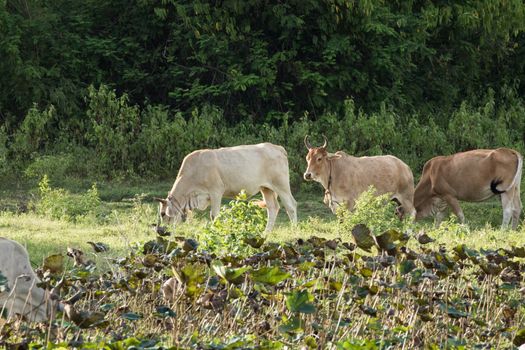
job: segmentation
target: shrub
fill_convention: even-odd
[[[390,194],[377,195],[376,190],[372,185],[366,191],[360,194],[356,201],[353,209],[351,212],[344,206],[340,206],[337,211],[337,215],[344,231],[349,233],[357,224],[365,224],[374,235],[378,235],[390,229],[403,230],[405,223],[396,216],[396,203],[390,199]]]
[[[37,105],[35,103],[32,108],[29,109],[21,125],[14,135],[14,140],[11,148],[14,158],[22,163],[29,159],[33,158],[34,154],[42,151],[51,146],[56,135],[53,133],[57,132],[52,122],[56,119],[56,109],[51,105],[43,111],[39,110]]]
[[[0,128],[0,177],[2,177],[6,175],[8,171],[9,167],[8,158],[8,153],[7,142],[8,136],[7,134],[4,126],[3,126],[1,127]]]
[[[42,179],[46,175],[58,181],[63,180],[68,174],[74,162],[74,156],[71,154],[61,154],[57,155],[44,155],[36,157],[26,168],[24,172],[29,179]]]
[[[97,153],[97,158],[100,171],[107,173],[107,174],[122,171],[133,171],[133,160],[132,147],[139,132],[140,124],[140,109],[136,106],[130,106],[128,103],[128,97],[125,93],[120,97],[117,96],[114,90],[110,90],[107,86],[102,85],[98,90],[91,86],[88,89],[88,105],[87,116],[92,124],[87,134],[87,138],[91,141]]]
[[[85,194],[73,194],[61,188],[51,188],[48,176],[44,175],[42,179],[39,183],[39,191],[40,199],[33,204],[35,211],[39,214],[48,218],[75,222],[83,219],[96,217],[100,212],[100,208],[101,202],[99,197],[97,188],[95,183]]]
[[[245,239],[259,239],[261,234],[265,228],[266,220],[264,212],[253,200],[249,201],[245,192],[243,190],[234,200],[230,201],[228,205],[222,207],[220,213],[214,221],[206,226],[202,232],[198,235],[198,239],[202,242],[204,247],[211,251],[219,253],[225,253],[242,254],[250,251],[250,247],[245,243]]]

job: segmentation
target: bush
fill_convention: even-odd
[[[390,194],[377,195],[376,190],[372,185],[368,190],[360,194],[355,203],[354,209],[350,211],[344,206],[340,206],[337,211],[337,215],[341,223],[344,232],[350,233],[353,228],[359,224],[363,224],[367,226],[373,235],[379,235],[390,229],[395,229],[401,231],[404,229],[405,223],[396,216],[396,210],[397,204],[390,199]]]
[[[14,141],[11,146],[11,150],[13,154],[13,158],[22,163],[26,162],[29,159],[33,158],[35,154],[44,151],[54,143],[52,142],[56,137],[56,130],[53,124],[56,118],[56,110],[52,105],[41,112],[35,103],[28,111],[21,125],[14,135]]]
[[[230,201],[228,205],[222,207],[220,212],[216,219],[211,223],[199,234],[198,239],[202,242],[205,249],[218,253],[225,253],[242,254],[250,251],[250,247],[245,242],[246,239],[260,239],[260,235],[264,230],[266,223],[266,218],[262,209],[253,200],[249,201],[245,192],[243,190],[234,200]]]
[[[0,178],[6,175],[9,169],[7,141],[8,137],[4,126],[0,127]]]
[[[101,201],[98,194],[96,184],[93,184],[92,188],[85,193],[80,195],[72,194],[65,190],[60,188],[55,189],[50,186],[48,176],[44,175],[42,179],[39,183],[39,189],[40,199],[33,204],[35,211],[39,214],[48,218],[74,222],[95,217],[100,213]]]
[[[123,170],[128,170],[133,171],[134,162],[133,161],[132,147],[139,132],[140,124],[140,109],[136,106],[130,106],[128,103],[128,97],[125,93],[121,97],[117,97],[115,91],[110,89],[106,86],[102,85],[98,90],[91,85],[88,90],[88,105],[87,116],[92,124],[86,136],[91,142],[97,153],[97,162],[101,171],[107,174],[114,173]]]
[[[27,167],[24,172],[29,179],[41,179],[46,175],[58,181],[62,180],[67,176],[73,165],[74,161],[74,154],[60,154],[58,155],[47,155],[37,156]]]

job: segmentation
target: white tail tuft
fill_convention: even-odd
[[[515,186],[519,182],[521,182],[522,172],[523,162],[523,158],[521,154],[517,152],[516,153],[518,159],[518,163],[516,173],[514,178],[512,182],[509,186],[505,191],[505,192],[509,190]]]

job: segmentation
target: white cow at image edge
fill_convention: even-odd
[[[23,246],[16,242],[5,238],[0,237],[0,271],[1,275],[7,278],[7,287],[3,286],[5,290],[0,293],[0,314],[8,319],[16,315],[21,315],[28,321],[42,322],[51,319],[54,315],[54,311],[59,307],[59,303],[51,298],[49,291],[37,286],[40,281],[31,267],[27,251]]]

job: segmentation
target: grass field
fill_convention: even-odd
[[[0,236],[16,240],[26,246],[31,255],[31,260],[35,266],[41,263],[43,257],[52,254],[64,252],[68,246],[84,249],[90,251],[87,241],[104,242],[113,248],[109,255],[123,255],[131,245],[155,238],[155,232],[152,226],[157,220],[157,204],[151,197],[162,196],[172,187],[168,181],[151,184],[105,184],[99,185],[99,193],[107,216],[102,222],[89,220],[74,223],[66,221],[51,219],[37,215],[26,209],[39,192],[34,188],[3,189],[0,199]],[[496,246],[512,246],[525,244],[525,235],[521,226],[517,231],[499,231],[502,213],[498,198],[492,200],[481,203],[461,203],[468,221],[461,232],[455,232],[444,228],[436,230],[429,219],[413,230],[423,229],[431,233],[437,244],[449,245],[463,243],[476,247],[492,248]],[[283,207],[279,213],[276,229],[267,236],[268,241],[285,242],[301,238],[305,239],[313,235],[331,239],[339,237],[348,241],[352,235],[341,231],[337,224],[337,219],[322,202],[322,191],[319,186],[311,185],[311,192],[295,194],[298,204],[298,227],[292,227]],[[193,230],[197,230],[208,223],[208,211],[195,213],[188,223],[179,226],[177,230],[179,235],[194,236]],[[224,198],[223,204],[227,204],[229,200]],[[87,183],[80,188],[87,188]],[[27,212],[20,213],[20,208]]]
[[[86,311],[81,315],[99,315],[104,320],[87,327],[77,320],[73,324],[64,320],[40,333],[17,324],[0,325],[0,345],[12,345],[24,337],[38,345],[53,332],[57,346],[69,346],[79,338],[92,348],[112,343],[113,348],[125,348],[130,344],[142,348],[152,344],[198,349],[241,348],[274,349],[290,348],[377,349],[445,348],[450,349],[479,348],[513,348],[519,341],[525,319],[522,272],[525,238],[523,225],[515,231],[499,229],[502,212],[498,200],[463,205],[468,224],[460,225],[451,220],[435,228],[430,220],[420,223],[406,223],[405,230],[411,238],[406,243],[396,242],[396,254],[393,260],[378,248],[369,252],[358,248],[349,254],[340,243],[354,241],[353,234],[322,204],[322,190],[314,186],[307,192],[297,193],[299,224],[292,227],[283,209],[279,214],[276,230],[264,235],[267,243],[255,250],[238,241],[243,253],[212,253],[194,250],[188,237],[201,242],[209,225],[208,212],[196,213],[185,223],[178,226],[170,238],[180,248],[158,252],[154,247],[167,241],[158,237],[154,229],[157,218],[157,205],[151,197],[165,195],[171,183],[145,184],[100,184],[98,188],[101,201],[95,215],[84,216],[72,221],[51,218],[33,211],[37,190],[30,188],[4,188],[0,202],[0,236],[16,240],[27,247],[32,264],[37,269],[50,254],[65,254],[67,247],[82,249],[96,264],[96,271],[73,268],[72,260],[66,259],[65,275],[74,285],[91,290],[78,304]],[[177,276],[174,289],[178,295],[167,303],[160,294],[160,287],[170,276]],[[102,242],[111,248],[109,252],[95,253],[87,241]],[[436,240],[424,245],[414,238],[423,232]],[[2,329],[12,329],[9,338],[2,338]],[[413,250],[411,254],[399,252],[401,245]],[[90,185],[85,183],[77,192],[81,194]]]

